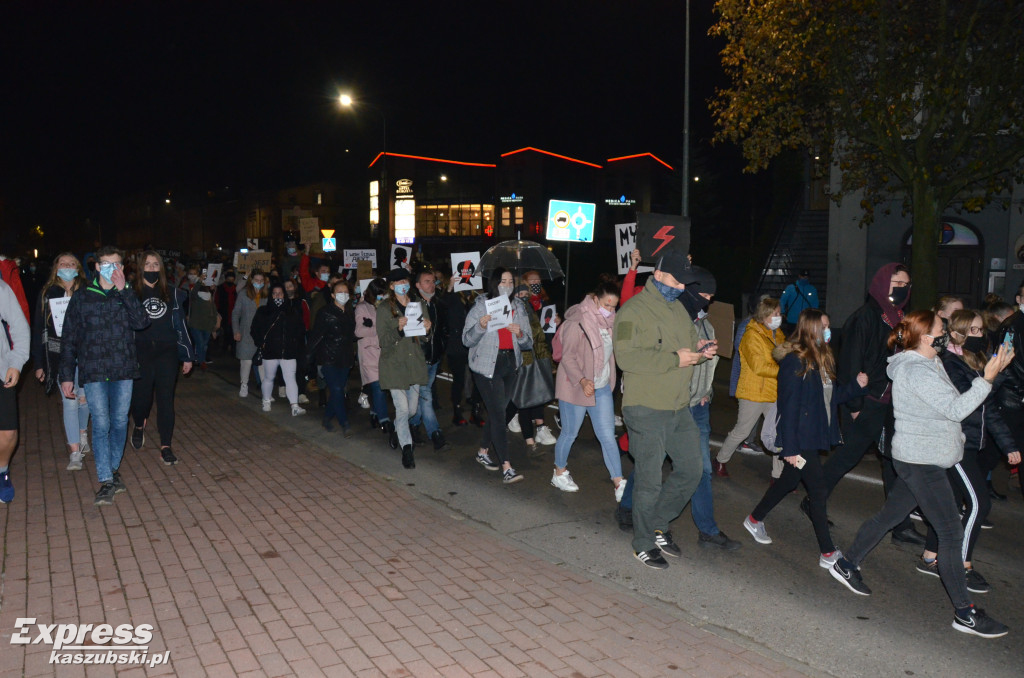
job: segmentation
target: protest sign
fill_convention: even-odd
[[[223,265],[219,262],[214,264],[209,264],[204,270],[205,276],[204,274],[203,284],[207,286],[216,286],[220,284],[221,280],[221,274]]]
[[[255,269],[266,273],[271,268],[272,262],[272,254],[269,252],[253,252],[243,253],[239,252],[234,255],[234,267],[238,272],[247,274]]]
[[[67,307],[70,301],[71,297],[64,296],[57,298],[53,298],[49,300],[51,315],[57,338],[62,336],[62,329]]]
[[[356,269],[359,261],[363,260],[370,261],[374,269],[377,265],[377,251],[374,249],[345,249],[343,252],[343,267],[346,269]]]
[[[300,236],[300,242],[306,245],[308,253],[318,253],[322,252],[321,241],[319,230],[319,217],[302,217],[298,219]]]
[[[410,269],[412,250],[411,246],[406,245],[392,244],[391,251],[391,256],[388,265],[387,270],[392,270],[398,268]]]
[[[708,307],[708,318],[715,332],[715,337],[718,343],[718,355],[725,358],[733,358],[733,341],[735,334],[735,310],[732,304],[716,301]]]
[[[689,254],[690,236],[690,218],[677,215],[668,215],[652,213],[641,213],[637,215],[636,236],[636,242],[643,262],[655,264],[666,251],[675,250],[684,255]]]
[[[405,315],[408,321],[403,331],[405,337],[426,336],[426,330],[424,326],[424,314],[420,302],[411,302],[406,306]]]
[[[483,288],[482,279],[476,272],[479,266],[480,252],[451,253],[452,276],[454,281],[453,291],[457,292],[469,290],[479,290]]]
[[[540,314],[540,320],[544,333],[549,334],[555,334],[557,327],[554,321],[556,316],[556,307],[554,304],[542,307]]]
[[[357,262],[356,270],[357,268],[357,279],[370,279],[374,278],[373,268],[374,269],[376,265],[367,260],[361,260]]]
[[[618,271],[619,275],[624,275],[628,273],[631,263],[631,253],[636,247],[636,223],[616,224],[616,244]],[[641,265],[637,270],[638,273],[653,271],[653,267]]]
[[[486,328],[487,332],[493,332],[507,327],[512,323],[513,311],[508,297],[504,295],[498,295],[495,299],[486,299],[486,311],[491,317]]]

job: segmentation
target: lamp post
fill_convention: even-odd
[[[689,203],[690,123],[690,21],[690,0],[686,1],[685,29],[685,55],[684,78],[684,126],[683,135],[684,139],[682,171],[682,181],[681,216],[689,218]]]
[[[378,194],[378,215],[379,221],[378,226],[386,235],[389,240],[391,239],[390,228],[390,192],[387,179],[387,123],[385,114],[381,108],[368,104],[355,101],[348,93],[341,93],[338,98],[339,104],[344,109],[354,109],[358,106],[374,109],[381,117],[382,124],[383,150],[381,157],[381,185]]]

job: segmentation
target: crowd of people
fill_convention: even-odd
[[[768,489],[741,524],[758,544],[771,545],[765,520],[802,482],[807,492],[800,504],[818,540],[818,563],[851,592],[870,595],[859,568],[883,536],[922,548],[917,570],[941,579],[954,607],[953,629],[985,637],[1003,636],[1008,629],[974,605],[971,596],[993,588],[972,565],[972,555],[993,500],[1006,499],[990,483],[991,472],[1001,463],[1018,466],[1024,427],[1024,285],[1014,307],[992,298],[984,311],[966,310],[962,300],[943,296],[930,311],[905,312],[911,286],[909,269],[890,263],[874,274],[865,303],[845,321],[839,350],[833,353],[832,326],[804,272],[782,299],[754,298],[750,312],[736,327],[731,393],[738,401],[737,421],[712,459],[709,426],[719,347],[707,310],[717,291],[714,275],[674,249],[660,257],[653,273],[639,280],[639,251],[622,281],[606,275],[583,298],[556,317],[557,332],[546,334],[538,314],[549,301],[539,271],[489,270],[481,290],[454,291],[455,280],[421,261],[357,283],[353,272],[313,258],[291,243],[285,258],[268,271],[227,269],[214,285],[202,264],[180,266],[152,249],[126,255],[115,247],[99,247],[84,260],[62,251],[37,289],[0,281],[0,312],[6,333],[0,346],[0,503],[15,499],[8,465],[17,443],[16,385],[31,354],[35,376],[48,392],[60,391],[69,471],[80,471],[90,451],[99,487],[93,503],[107,506],[128,489],[121,472],[125,444],[143,448],[154,403],[160,455],[166,465],[179,463],[173,448],[175,387],[179,376],[209,368],[211,342],[239,360],[239,398],[247,398],[254,379],[264,413],[283,397],[293,417],[319,409],[324,430],[352,437],[351,394],[408,470],[416,467],[416,446],[450,449],[438,416],[437,376],[447,367],[453,427],[479,426],[481,442],[468,454],[507,485],[521,482],[509,433],[522,435],[526,455],[543,457],[553,445],[552,488],[578,493],[568,462],[587,414],[600,447],[620,528],[632,532],[632,553],[645,567],[664,569],[683,554],[669,527],[689,504],[701,547],[736,552],[742,545],[725,534],[715,521],[711,478],[727,479],[732,454],[743,446],[773,455]],[[876,446],[881,458],[886,502],[841,551],[828,520],[829,496],[844,477]],[[547,425],[546,406],[557,403],[558,435]],[[496,301],[507,307],[509,318],[492,316]],[[633,458],[630,474],[623,472],[623,454]],[[914,519],[925,523],[927,535],[914,528]]]

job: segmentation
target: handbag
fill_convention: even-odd
[[[539,406],[553,400],[555,395],[555,386],[551,358],[534,358],[532,364],[522,364],[517,372],[512,391],[511,400],[518,408],[522,409]]]

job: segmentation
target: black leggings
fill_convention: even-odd
[[[450,396],[454,412],[461,412],[461,405],[465,389],[468,364],[468,355],[457,355],[447,354],[447,364],[452,376],[452,382]],[[478,388],[474,382],[471,393],[467,403],[472,406],[482,401]]]
[[[492,414],[504,412],[509,403],[517,369],[514,352],[510,350],[499,350],[491,379],[474,371],[473,376],[482,397],[485,406],[490,414],[483,429],[481,449],[493,449],[500,463],[510,462],[506,426],[502,418]]]
[[[989,514],[991,507],[991,500],[987,489],[986,474],[980,466],[977,451],[965,450],[964,458],[959,463],[946,471],[957,502],[966,506],[961,520],[964,530],[964,538],[962,552],[964,562],[972,561],[973,552],[981,527],[981,523]],[[933,552],[938,551],[938,538],[932,526],[927,524],[926,550]]]
[[[157,422],[161,447],[171,445],[175,422],[174,403],[174,394],[179,365],[177,345],[172,342],[139,341],[136,345],[140,372],[140,377],[134,381],[131,404],[131,413],[135,426],[141,427],[149,417],[155,396],[157,408]]]
[[[783,471],[779,479],[770,487],[750,515],[757,521],[762,521],[779,502],[797,487],[802,479],[807,490],[809,499],[809,513],[821,553],[830,553],[836,550],[829,530],[826,510],[827,488],[825,484],[823,469],[818,452],[801,452],[806,461],[804,469],[798,469],[791,464],[784,461]]]
[[[524,440],[533,439],[536,433],[536,426],[534,420],[544,420],[544,404],[527,408],[518,408],[515,404],[510,401],[505,410],[505,415],[506,427],[517,414],[519,421],[521,430],[521,434]]]

